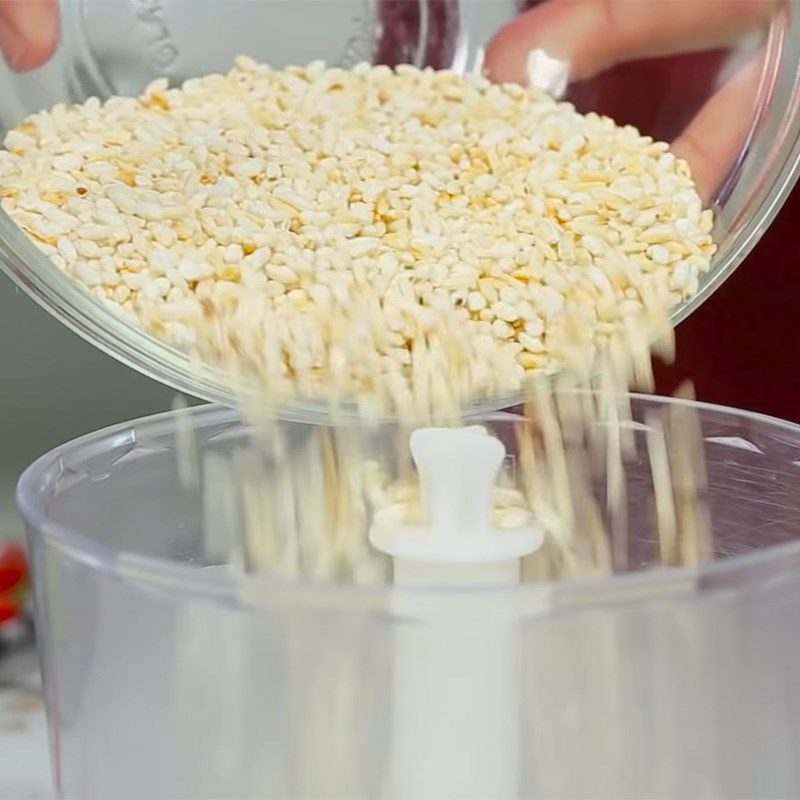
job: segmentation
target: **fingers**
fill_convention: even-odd
[[[25,71],[41,65],[51,57],[58,43],[59,33],[59,24],[57,0],[0,0],[0,48],[9,66],[16,71]]]
[[[683,158],[690,164],[698,191],[703,200],[707,201],[720,186],[742,150],[752,122],[763,58],[763,54],[748,63],[708,100],[684,131],[672,144],[672,150],[678,157]]]
[[[731,43],[741,34],[766,21],[777,4],[776,0],[617,0],[551,0],[524,14],[501,30],[487,48],[485,63],[489,77],[494,81],[527,83],[526,66],[529,52],[541,49],[549,56],[569,63],[571,81],[588,78],[618,63],[643,58],[710,49]]]
[[[610,0],[549,0],[508,25],[496,36],[487,49],[485,66],[491,80],[527,83],[528,53],[539,51],[537,63],[552,67],[552,58],[568,63],[570,80],[586,79],[616,64],[633,60],[722,47],[767,21],[777,5],[777,0]],[[706,200],[717,190],[740,153],[749,129],[760,73],[761,59],[755,59],[712,96],[673,145],[674,152],[689,162],[701,196]]]

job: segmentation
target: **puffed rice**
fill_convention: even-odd
[[[577,313],[584,328],[582,360],[632,315],[644,313],[644,295],[657,291],[672,305],[695,292],[714,252],[712,213],[703,209],[686,164],[668,152],[668,146],[593,113],[583,115],[537,90],[490,83],[480,76],[401,67],[326,68],[322,63],[277,70],[240,57],[231,73],[191,79],[176,89],[157,79],[137,98],[115,97],[39,112],[8,133],[0,159],[1,205],[59,268],[155,335],[248,376],[257,375],[275,395],[336,398],[425,410],[433,403],[458,403],[468,396],[515,392],[530,373],[552,373],[568,365],[576,346],[565,325]]]

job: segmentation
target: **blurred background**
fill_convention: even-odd
[[[0,540],[23,537],[24,533],[14,500],[14,487],[21,471],[36,457],[54,446],[81,434],[115,422],[167,409],[171,406],[175,392],[138,374],[102,353],[69,331],[15,287],[7,277],[0,272],[0,424]]]

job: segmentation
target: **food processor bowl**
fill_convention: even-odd
[[[458,71],[473,69],[491,36],[530,4],[511,0],[281,0],[61,0],[62,40],[48,64],[22,75],[0,65],[0,127],[6,130],[20,123],[26,115],[62,102],[73,103],[95,96],[139,93],[150,80],[166,75],[173,85],[193,76],[230,69],[236,54],[246,54],[277,67],[319,59],[343,66],[365,61],[450,67]],[[800,10],[795,3],[779,4],[763,41],[749,37],[727,52],[714,52],[700,64],[693,55],[683,69],[663,70],[664,60],[628,65],[623,82],[616,72],[598,80],[574,85],[567,94],[580,110],[611,111],[620,122],[634,122],[653,136],[673,138],[745,57],[762,48],[761,80],[750,111],[750,128],[735,162],[711,201],[716,217],[714,237],[720,248],[696,295],[673,309],[676,323],[697,308],[747,255],[776,214],[795,181],[800,159],[800,116],[799,97]],[[0,265],[20,286],[70,328],[122,362],[191,396],[231,404],[231,389],[217,369],[194,365],[187,356],[119,317],[68,279],[33,245],[4,212],[0,211]],[[327,416],[326,404],[298,400],[289,413],[311,418]],[[493,399],[481,406],[509,406],[515,398]],[[630,102],[619,103],[621,91],[630,92]]]
[[[152,417],[91,434],[42,456],[19,480],[18,501],[27,522],[34,577],[39,642],[57,788],[64,797],[106,798],[187,797],[474,797],[477,785],[502,781],[495,796],[542,798],[782,798],[800,795],[800,635],[800,426],[736,410],[688,402],[698,414],[708,471],[707,500],[713,538],[713,559],[698,568],[664,568],[658,563],[651,474],[645,442],[649,427],[689,401],[632,396],[632,433],[640,455],[627,468],[629,542],[625,564],[609,576],[524,583],[511,588],[395,587],[380,570],[368,584],[244,572],[219,557],[203,532],[205,485],[181,482],[181,442],[193,434],[200,463],[253,447],[251,435],[231,409],[206,406]],[[271,484],[299,465],[308,477],[310,445],[339,430],[301,422],[282,422],[284,457],[264,479]],[[501,685],[467,685],[448,715],[436,715],[437,705],[475,661],[493,662],[484,642],[503,642],[494,671],[507,677]],[[397,465],[409,443],[389,425],[352,428],[366,458]],[[497,413],[477,419],[507,446],[506,480],[518,480],[515,434],[525,419],[512,413]],[[409,691],[408,671],[441,650],[461,656],[450,664],[449,679],[418,676],[423,697]],[[498,720],[504,720],[504,744],[491,764],[473,745],[490,737]],[[435,734],[440,758],[420,762]],[[322,534],[335,535],[327,519]],[[468,767],[475,782],[461,780]]]

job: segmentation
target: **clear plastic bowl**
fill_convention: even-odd
[[[20,75],[0,66],[0,127],[16,126],[26,114],[64,102],[79,102],[88,97],[138,93],[152,78],[165,75],[175,82],[204,73],[227,70],[237,54],[244,53],[278,66],[320,58],[346,65],[362,60],[466,69],[473,65],[479,49],[527,4],[513,0],[302,0],[228,0],[221,2],[182,0],[61,0],[63,38],[55,57],[42,68]],[[720,246],[710,273],[704,279],[698,294],[673,312],[677,322],[693,311],[742,261],[776,214],[795,181],[800,157],[800,125],[798,51],[800,44],[800,6],[786,2],[779,7],[769,30],[758,96],[754,100],[750,132],[729,175],[712,200],[717,216],[715,237]],[[197,370],[186,356],[114,315],[57,270],[0,210],[0,264],[14,280],[60,320],[94,344],[135,369],[193,396],[231,404],[231,393],[215,369]],[[613,110],[657,137],[674,137],[704,100],[708,99],[752,40],[729,52],[669,73],[642,62],[628,69],[624,92],[639,84],[635,99]],[[618,94],[601,81],[573,87],[572,98],[581,110],[609,110],[608,99]],[[325,406],[298,402],[296,412],[325,416]]]
[[[631,542],[626,573],[603,579],[526,584],[505,590],[397,590],[382,582],[369,587],[247,575],[220,566],[204,544],[202,491],[183,489],[178,479],[173,414],[160,415],[85,436],[42,457],[21,477],[17,496],[28,525],[34,575],[36,610],[56,783],[62,796],[92,798],[306,797],[779,798],[800,796],[800,426],[739,411],[697,404],[709,470],[708,496],[714,537],[714,561],[701,569],[662,569],[653,563],[652,488],[646,455],[629,469],[628,492]],[[206,405],[188,413],[201,456],[247,445],[248,435],[231,410]],[[450,668],[445,681],[430,680],[424,698],[402,695],[403,681],[415,664],[427,665],[442,650]],[[305,423],[284,423],[289,465],[325,428]],[[394,428],[364,429],[364,440],[376,458],[396,459]],[[677,400],[637,397],[632,402],[636,422],[663,415]],[[491,660],[504,680],[480,685],[470,678],[474,664]],[[505,413],[481,420],[506,440],[521,418]],[[459,713],[440,714],[443,701]]]

